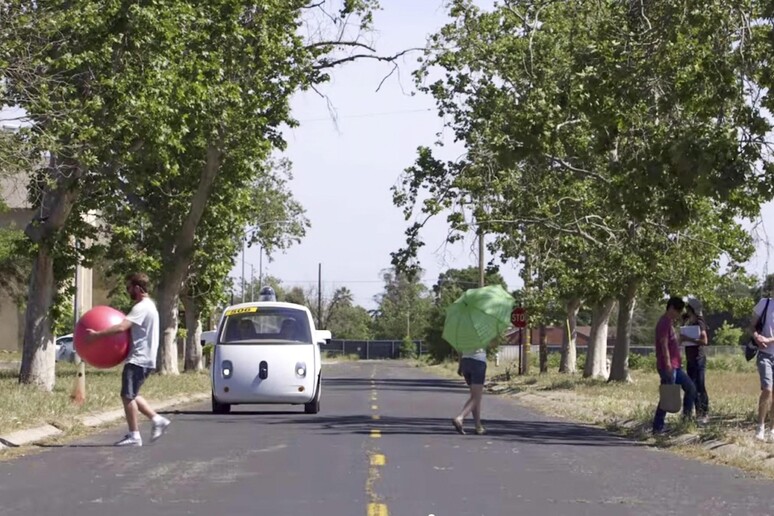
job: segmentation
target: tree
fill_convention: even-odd
[[[542,284],[566,278],[561,266],[573,256],[584,257],[582,289],[569,299],[585,299],[593,306],[592,341],[584,374],[605,376],[607,322],[617,299],[621,301],[620,328],[613,379],[626,379],[629,325],[637,291],[644,282],[654,291],[668,284],[700,280],[695,271],[725,252],[737,259],[748,242],[731,221],[734,216],[752,215],[764,199],[771,180],[760,175],[758,165],[766,155],[765,135],[770,125],[762,115],[760,102],[750,98],[738,84],[752,76],[761,57],[747,36],[752,27],[733,20],[757,18],[756,3],[717,0],[698,12],[681,0],[644,4],[572,2],[506,2],[485,13],[466,0],[451,2],[450,13],[455,20],[431,38],[425,63],[416,76],[421,86],[433,96],[457,138],[466,145],[467,155],[455,162],[441,163],[428,148],[421,148],[415,165],[407,170],[402,190],[395,191],[395,202],[409,217],[424,189],[433,196],[419,206],[426,218],[450,209],[452,230],[465,231],[468,225],[461,214],[462,199],[479,197],[481,185],[471,178],[488,169],[489,209],[475,218],[499,236],[496,242],[509,258],[539,256],[541,262],[525,279],[539,278]],[[699,227],[709,219],[711,228],[730,228],[733,238],[705,240],[698,260],[684,254],[682,276],[659,277],[664,262],[684,247],[682,240],[698,240]],[[423,221],[409,226],[406,247],[393,257],[397,266],[408,264],[421,243],[418,237]],[[423,82],[433,68],[442,69],[442,78],[425,86]],[[555,244],[558,234],[576,245]],[[551,271],[544,260],[548,257],[556,264]]]
[[[47,153],[47,163],[34,179],[38,215],[25,232],[34,247],[35,259],[30,280],[20,381],[52,389],[54,380],[51,312],[60,282],[78,258],[95,258],[71,249],[71,237],[96,240],[96,231],[83,221],[83,216],[121,198],[156,224],[164,226],[165,247],[157,268],[148,270],[158,278],[157,298],[163,332],[159,370],[173,374],[177,369],[175,342],[178,302],[195,250],[196,233],[214,189],[219,182],[246,188],[259,173],[271,152],[284,146],[279,127],[294,124],[287,101],[294,92],[327,81],[332,67],[366,57],[392,62],[397,56],[378,56],[350,30],[353,19],[358,33],[369,26],[372,0],[344,0],[335,12],[323,11],[331,5],[306,1],[238,3],[223,1],[194,5],[184,1],[142,5],[132,2],[46,3],[13,0],[0,5],[0,62],[4,83],[2,103],[22,107],[33,124],[28,132],[37,151]],[[317,24],[322,19],[331,23],[308,31],[319,39],[305,41],[297,28],[306,21]]]
[[[366,309],[354,304],[351,291],[344,286],[335,291],[325,310],[324,328],[330,330],[334,338],[339,339],[362,340],[370,340],[372,336],[371,326],[372,320],[370,315]]]
[[[425,335],[429,324],[429,318],[432,302],[427,289],[416,277],[410,278],[393,270],[385,270],[382,275],[385,284],[384,291],[375,297],[377,308],[373,313],[374,338],[378,339],[401,340],[405,337],[420,336]]]

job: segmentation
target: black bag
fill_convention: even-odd
[[[759,349],[753,337],[751,337],[745,345],[745,357],[747,361],[752,360],[757,354]],[[763,311],[761,315],[755,328],[756,332],[760,333],[762,332],[769,306],[770,298],[767,298]]]

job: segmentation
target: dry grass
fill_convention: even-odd
[[[71,404],[70,397],[77,369],[73,364],[57,363],[57,381],[53,392],[49,393],[41,391],[34,387],[18,385],[17,370],[0,370],[0,435],[48,423],[64,430],[70,430],[77,426],[80,416],[96,412],[122,408],[119,396],[121,367],[103,371],[87,367],[86,378],[86,401],[81,407]],[[209,376],[206,372],[173,376],[152,375],[143,386],[143,395],[151,402],[176,396],[195,393],[208,392],[210,388]]]

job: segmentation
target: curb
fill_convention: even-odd
[[[0,450],[7,448],[15,448],[36,443],[51,437],[66,433],[50,424],[40,426],[14,432],[0,437]],[[78,420],[86,427],[93,428],[120,420],[125,416],[122,409],[81,416]],[[170,398],[153,405],[154,409],[160,410],[187,403],[202,401],[210,397],[210,393],[199,393],[193,395]]]

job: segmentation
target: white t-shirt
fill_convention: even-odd
[[[486,350],[482,348],[474,351],[466,353],[462,353],[462,358],[469,358],[477,360],[484,362],[487,362]]]
[[[774,336],[774,298],[769,303],[769,304],[762,329],[761,334],[766,337],[770,337]],[[757,304],[754,309],[754,313],[760,318],[766,305],[767,299],[763,297]],[[760,350],[762,352],[772,355],[774,355],[774,346],[770,345],[768,347]]]
[[[132,322],[131,331],[132,347],[127,358],[126,362],[154,370],[156,366],[156,360],[159,344],[159,315],[155,304],[148,296],[135,304],[126,318]]]

